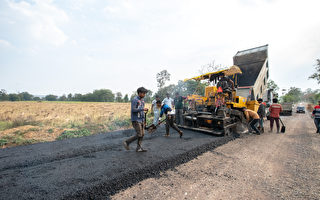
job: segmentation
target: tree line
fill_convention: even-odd
[[[12,93],[8,94],[3,88],[0,92],[0,101],[40,101],[44,100],[49,101],[72,101],[95,102],[128,102],[132,100],[136,95],[136,91],[133,91],[129,99],[128,93],[123,96],[121,92],[114,93],[109,89],[103,89],[95,90],[91,93],[83,94],[78,93],[59,96],[51,94],[45,96],[41,98],[33,95],[27,92],[16,93]],[[157,95],[161,99],[165,99],[167,92],[173,97],[175,92],[179,92],[180,95],[185,96],[190,94],[194,94],[203,95],[205,91],[205,87],[209,84],[206,82],[201,82],[193,80],[183,81],[179,80],[177,84],[172,84],[165,86],[166,82],[170,81],[171,75],[167,70],[162,70],[161,72],[157,73],[156,78],[158,89],[154,94],[151,90],[146,94],[145,98],[145,102],[150,103]],[[299,88],[291,87],[287,93],[279,98],[283,102],[296,102],[303,101],[312,103],[316,103],[320,98],[320,90],[314,90],[308,89],[305,91],[303,91]],[[315,70],[316,72],[311,75],[308,79],[316,79],[320,85],[320,59],[316,59]],[[279,88],[274,81],[270,80],[268,83],[268,89],[273,89],[274,96],[278,97],[278,92]],[[212,66],[215,64],[210,64],[204,67],[211,71],[216,71],[218,66]]]

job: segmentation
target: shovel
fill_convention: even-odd
[[[160,127],[160,123],[161,124],[167,119],[165,119],[161,120],[157,125],[152,124],[146,127],[145,130],[146,128],[149,134],[150,134],[154,132],[155,132],[158,127],[159,125]]]
[[[279,118],[282,125],[281,129],[281,133],[285,133],[286,128],[284,124],[281,119],[282,118]]]

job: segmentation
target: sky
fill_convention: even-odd
[[[165,68],[171,75],[171,83],[198,75],[202,66],[212,62],[227,67],[233,64],[232,58],[238,51],[268,44],[270,77],[282,89],[293,87],[318,89],[317,81],[307,79],[315,70],[316,59],[320,59],[320,31],[319,0],[201,0],[53,0],[0,0],[0,89],[4,89],[9,93],[26,91],[35,95],[80,93],[84,94],[97,89],[111,89],[114,93],[131,94],[141,85],[153,91],[157,90],[156,74]]]

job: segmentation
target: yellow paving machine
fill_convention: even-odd
[[[185,105],[183,117],[183,123],[180,127],[213,134],[224,135],[228,135],[234,131],[239,123],[244,122],[244,116],[242,110],[243,106],[256,112],[259,106],[258,101],[249,101],[246,97],[238,96],[237,93],[237,83],[236,83],[238,74],[242,74],[241,69],[237,66],[234,65],[227,69],[214,72],[207,73],[199,76],[184,80],[184,81],[193,80],[199,81],[207,80],[210,84],[205,87],[205,93],[203,96],[194,94],[189,95],[186,100],[184,105]],[[228,77],[232,77],[234,84],[227,87],[222,88],[219,82],[223,76]]]

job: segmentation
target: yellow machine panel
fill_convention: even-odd
[[[259,103],[255,100],[251,101],[248,101],[247,104],[247,108],[256,112],[257,112],[259,107]]]
[[[215,96],[215,95],[217,91],[217,90],[216,86],[208,86],[206,87],[205,88],[205,97],[211,97]]]

